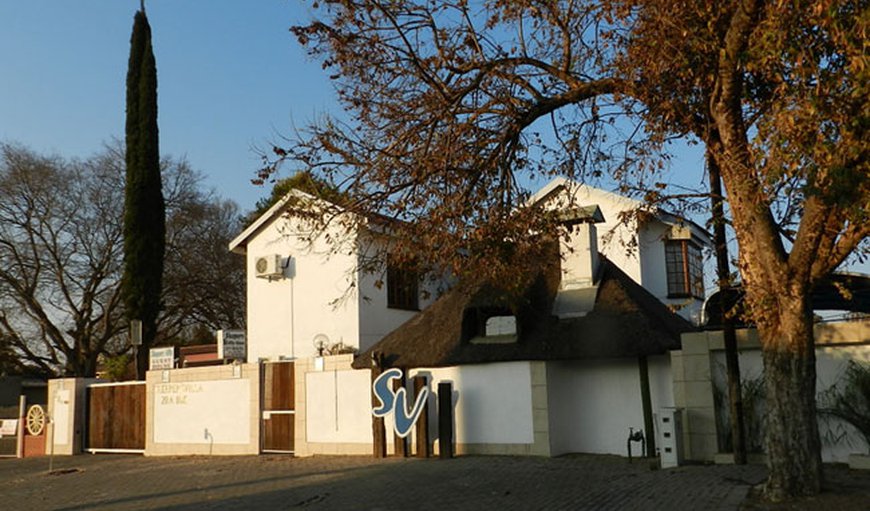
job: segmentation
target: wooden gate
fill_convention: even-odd
[[[146,414],[146,386],[144,381],[132,382],[92,384],[87,387],[87,408],[88,412],[87,431],[87,452],[126,452],[139,453],[144,452],[145,446]]]
[[[269,453],[294,453],[295,416],[294,367],[293,362],[269,362],[264,364],[263,388],[263,406],[262,425],[263,437],[262,451]]]

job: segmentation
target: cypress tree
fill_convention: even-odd
[[[122,290],[127,318],[142,320],[142,344],[138,349],[137,378],[144,379],[148,358],[148,351],[156,335],[156,325],[160,304],[165,246],[165,211],[160,170],[157,116],[157,82],[156,65],[151,42],[151,30],[145,13],[142,9],[135,14],[128,67],[126,101],[126,177],[124,227],[124,272]]]

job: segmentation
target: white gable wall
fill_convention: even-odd
[[[543,196],[551,195],[546,201],[547,207],[588,206],[597,205],[606,221],[596,224],[598,236],[598,250],[630,277],[664,303],[676,306],[680,315],[691,321],[696,321],[702,306],[702,300],[683,298],[670,300],[667,296],[667,275],[664,242],[670,226],[654,218],[640,226],[634,219],[623,221],[620,217],[621,213],[635,210],[642,206],[641,202],[603,190],[562,179],[558,179],[542,189]],[[564,189],[555,188],[560,184],[565,185]]]
[[[312,340],[318,334],[325,334],[332,343],[342,342],[355,347],[359,340],[359,324],[357,310],[358,293],[351,285],[355,281],[356,256],[345,253],[330,254],[330,247],[324,236],[317,237],[311,244],[305,239],[307,231],[299,222],[278,215],[250,239],[246,248],[247,270],[247,289],[248,361],[255,361],[261,358],[276,360],[280,357],[308,357],[317,354]],[[282,278],[270,280],[256,277],[255,264],[256,258],[278,253],[285,264],[291,258]],[[328,235],[341,236],[336,228],[329,228]]]
[[[643,285],[643,276],[641,270],[639,254],[634,245],[637,241],[635,236],[636,226],[632,223],[621,222],[619,216],[621,212],[637,208],[637,202],[608,192],[583,185],[579,185],[573,190],[575,203],[582,206],[598,205],[603,215],[605,221],[596,225],[598,236],[598,250],[619,267],[635,281]]]

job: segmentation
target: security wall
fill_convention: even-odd
[[[260,423],[260,366],[256,364],[242,364],[147,372],[147,385],[146,440],[145,455],[234,455],[259,453]]]
[[[724,442],[729,421],[722,415],[725,401],[724,344],[721,330],[683,334],[681,351],[672,352],[674,387],[676,406],[683,409],[684,439],[688,460],[711,461],[719,458],[719,453],[725,450]],[[870,365],[870,319],[829,323],[819,323],[815,327],[817,370],[817,404],[823,412],[829,392],[833,386],[842,384],[846,368],[850,361]],[[758,335],[754,329],[741,329],[736,332],[740,354],[741,378],[744,384],[744,403],[748,402],[753,411],[747,422],[749,448],[763,449],[763,366]],[[822,443],[822,457],[824,462],[846,462],[852,453],[867,453],[870,448],[851,425],[841,420],[819,413],[819,426]]]
[[[570,453],[594,453],[627,456],[627,439],[631,428],[635,431],[644,429],[644,423],[638,360],[634,359],[612,359],[608,360],[551,362],[547,364],[551,455]],[[665,356],[649,357],[648,362],[652,409],[655,418],[662,407],[673,406],[673,396],[671,391],[669,362]],[[633,448],[635,456],[640,453],[641,446],[638,442]],[[643,431],[647,438],[654,434],[657,439],[657,432]]]

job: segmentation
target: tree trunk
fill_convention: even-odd
[[[791,301],[779,300],[780,311],[768,310],[774,316],[759,324],[759,332],[762,338],[767,409],[765,442],[768,461],[769,476],[765,489],[765,497],[773,501],[780,501],[791,497],[814,495],[820,493],[822,482],[821,446],[816,415],[816,364],[814,348],[812,317],[806,291],[801,298],[793,296]]]

